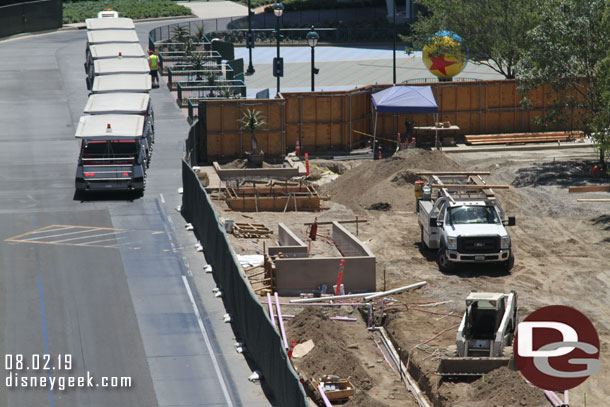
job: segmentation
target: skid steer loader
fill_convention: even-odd
[[[466,309],[456,336],[457,357],[447,357],[440,360],[437,373],[443,376],[473,376],[482,375],[501,366],[508,366],[510,362],[509,348],[504,349],[512,344],[517,323],[517,295],[514,291],[510,293],[471,292],[466,299]]]

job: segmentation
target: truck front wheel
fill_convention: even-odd
[[[506,272],[510,272],[514,265],[514,256],[511,250],[508,260],[505,261],[501,263],[502,270]]]
[[[454,269],[454,264],[448,260],[446,249],[442,243],[437,255],[437,263],[439,268],[441,272],[448,273],[452,272]]]

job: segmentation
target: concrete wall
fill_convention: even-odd
[[[322,284],[326,284],[330,292],[332,285],[336,283],[341,257],[334,258],[316,258],[300,259],[292,258],[278,259],[274,261],[276,268],[276,290],[280,296],[296,296],[304,292],[310,292],[317,289]],[[346,293],[372,292],[376,290],[375,257],[351,257],[345,258],[343,282]]]
[[[307,246],[284,225],[280,223],[278,233],[281,246],[269,248],[269,255],[282,251],[288,257],[274,260],[276,268],[275,275],[276,290],[280,295],[295,296],[303,292],[310,292],[317,289],[321,284],[327,284],[328,290],[332,290],[332,285],[336,284],[341,260],[345,259],[343,282],[345,291],[355,293],[376,291],[376,259],[373,253],[367,248],[353,235],[337,222],[333,222],[332,229],[332,235],[333,239],[344,255],[344,257],[330,257],[298,258],[294,253],[301,254],[304,249],[303,257],[307,257]],[[292,252],[293,248],[297,248],[297,252]]]
[[[332,238],[337,247],[344,257],[359,256],[374,257],[374,254],[365,246],[359,241],[359,239],[346,229],[338,222],[334,221],[332,225]]]
[[[279,244],[282,246],[299,246],[306,247],[305,243],[288,228],[282,223],[278,223],[278,228]]]
[[[58,29],[62,27],[62,17],[63,13],[61,0],[41,0],[39,1],[26,1],[20,2],[16,1],[3,2],[0,5],[0,38],[9,36],[20,33],[34,32]]]
[[[268,252],[269,256],[274,256],[281,252],[286,257],[296,257],[300,258],[307,257],[307,246],[289,229],[281,222],[278,226],[279,246],[269,247]]]

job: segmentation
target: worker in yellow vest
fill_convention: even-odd
[[[159,63],[159,57],[155,54],[153,50],[149,50],[148,63],[149,63],[150,73],[152,81],[152,84],[153,88],[157,87],[158,89],[159,85],[159,79],[158,75]]]

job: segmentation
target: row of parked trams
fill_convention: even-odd
[[[154,138],[154,117],[150,95],[151,79],[147,57],[140,43],[132,19],[119,17],[116,11],[106,10],[99,13],[97,18],[86,19],[87,37],[85,66],[87,88],[90,92],[83,114],[80,118],[75,135],[81,142],[75,184],[77,194],[101,191],[124,191],[140,195],[144,193],[147,169],[150,164]]]

